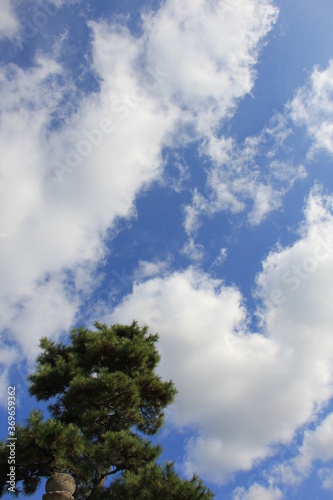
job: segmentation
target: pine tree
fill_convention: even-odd
[[[17,442],[16,480],[22,484],[24,494],[28,495],[36,491],[42,477],[47,477],[56,472],[67,472],[73,476],[77,485],[75,497],[79,499],[102,498],[133,499],[209,499],[214,496],[194,474],[191,481],[184,480],[176,474],[171,463],[161,467],[156,461],[162,451],[160,445],[153,445],[146,437],[155,434],[162,427],[165,407],[173,401],[176,391],[172,381],[164,382],[154,372],[161,358],[155,346],[159,335],[148,334],[148,327],[140,327],[134,321],[130,326],[117,324],[109,327],[96,322],[94,331],[78,328],[72,331],[69,344],[55,343],[45,337],[40,340],[41,353],[37,359],[36,371],[28,377],[30,394],[49,403],[50,418],[44,421],[42,412],[36,410],[32,412],[25,426],[19,425],[16,430]],[[8,449],[3,440],[0,444],[0,496],[7,491],[6,477]]]

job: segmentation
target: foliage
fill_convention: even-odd
[[[135,500],[139,499],[152,500],[189,500],[210,499],[215,496],[209,489],[205,487],[200,479],[195,474],[191,481],[184,480],[175,473],[173,462],[169,462],[163,466],[158,465],[154,463],[148,464],[143,470],[136,473],[126,471],[120,479],[116,479],[101,498],[119,500]]]
[[[42,412],[33,411],[24,426],[18,425],[16,432],[16,480],[22,483],[24,495],[32,494],[39,485],[41,477],[47,477],[56,472],[67,472],[73,476],[77,485],[76,498],[112,498],[183,499],[212,498],[212,494],[195,475],[191,481],[180,479],[170,464],[163,467],[155,463],[161,452],[160,446],[153,444],[144,437],[155,434],[163,424],[164,408],[173,401],[176,391],[172,381],[164,382],[154,371],[161,358],[155,346],[159,335],[148,334],[147,327],[141,328],[134,322],[129,326],[117,324],[112,326],[96,323],[94,332],[79,328],[72,331],[69,345],[55,343],[45,337],[40,340],[41,353],[37,359],[36,371],[28,377],[30,394],[39,400],[49,401],[50,418],[44,422]],[[3,440],[0,444],[0,495],[7,491],[7,445]]]

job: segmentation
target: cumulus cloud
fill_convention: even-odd
[[[104,21],[90,23],[93,59],[91,70],[99,77],[100,87],[98,92],[81,95],[66,70],[66,61],[56,62],[52,53],[39,55],[32,66],[24,69],[12,64],[2,67],[0,77],[2,83],[0,137],[2,156],[0,213],[1,233],[9,236],[1,244],[1,330],[9,329],[25,355],[32,351],[40,334],[55,336],[73,322],[82,302],[82,298],[91,292],[86,284],[93,281],[96,266],[105,254],[104,236],[117,219],[135,216],[135,201],[137,194],[163,175],[162,149],[175,143],[187,127],[202,135],[209,130],[234,107],[236,102],[250,90],[254,79],[254,66],[262,40],[276,19],[277,11],[268,1],[216,2],[209,5],[202,0],[181,3],[169,0],[156,12],[143,14],[142,35],[135,38],[125,26]],[[10,26],[14,26],[9,2],[5,2],[5,17]],[[54,9],[64,4],[55,0],[47,4]],[[200,44],[197,37],[196,27],[200,32]],[[60,50],[61,40],[57,44],[56,53]],[[42,315],[50,320],[38,321]]]
[[[333,60],[331,60],[327,68],[321,71],[317,66],[311,75],[308,84],[303,87],[299,88],[293,100],[290,104],[290,113],[292,118],[297,125],[305,125],[308,133],[313,142],[313,146],[309,153],[310,158],[314,154],[315,150],[321,149],[326,151],[331,154],[333,153],[333,100],[332,96],[333,92]]]
[[[333,299],[330,279],[333,269],[333,228],[332,199],[315,188],[311,194],[305,210],[305,217],[299,238],[292,247],[278,248],[267,257],[257,278],[257,297],[262,303],[262,329],[258,332],[249,331],[247,312],[238,289],[224,284],[193,268],[135,283],[133,290],[107,319],[107,322],[129,322],[134,318],[161,334],[159,347],[162,354],[161,375],[174,380],[179,390],[174,411],[169,416],[169,423],[181,427],[191,426],[197,433],[187,443],[184,470],[189,474],[194,470],[204,477],[220,484],[230,479],[237,470],[249,470],[258,460],[274,455],[274,443],[290,443],[296,431],[313,419],[318,411],[332,397],[332,312],[330,304]],[[280,495],[278,491],[266,494]]]
[[[147,35],[146,61],[154,67],[158,64],[168,69],[171,77],[162,83],[162,92],[166,99],[174,99],[182,109],[185,122],[197,129],[200,135],[208,135],[215,126],[233,110],[237,101],[251,91],[255,77],[254,67],[264,38],[272,27],[277,18],[278,10],[267,0],[255,1],[251,0],[230,2],[218,1],[208,3],[203,0],[177,2],[177,0],[166,1],[157,13],[144,15],[144,24]]]
[[[165,135],[174,120],[172,114],[158,108],[158,101],[147,93],[136,97],[135,109],[124,103],[121,116],[111,107],[128,84],[132,90],[139,87],[131,66],[135,43],[128,33],[122,36],[111,31],[98,32],[96,27],[94,46],[96,67],[104,80],[100,93],[83,98],[75,114],[63,108],[63,95],[72,91],[73,82],[66,83],[66,71],[51,59],[41,56],[33,67],[24,70],[12,64],[2,70],[0,76],[3,84],[0,138],[2,153],[1,190],[1,232],[9,235],[2,243],[1,271],[3,278],[0,290],[2,300],[1,329],[10,329],[26,356],[42,334],[55,336],[72,324],[80,304],[80,294],[88,292],[86,285],[89,275],[91,283],[95,267],[105,253],[104,238],[105,232],[117,218],[135,216],[133,203],[137,193],[161,175],[161,150]],[[101,68],[99,61],[104,57],[105,39],[109,34],[107,41],[114,50],[122,45],[129,52],[117,54],[118,67],[114,67],[114,52],[110,51]],[[65,125],[56,129],[52,128],[52,117],[61,107]],[[108,79],[112,72],[114,76],[111,85]]]
[[[195,191],[193,204],[187,208],[186,232],[195,234],[200,213],[212,214],[225,208],[236,214],[250,204],[248,220],[255,224],[280,203],[281,191],[271,191],[271,178],[289,184],[304,173],[301,168],[290,171],[267,152],[270,173],[259,176],[256,157],[263,137],[248,139],[238,153],[233,140],[209,135],[232,112],[238,100],[251,90],[254,80],[254,67],[262,41],[276,19],[277,12],[268,1],[196,2],[169,0],[156,12],[143,16],[143,36],[135,38],[127,28],[103,22],[89,24],[93,38],[93,68],[100,80],[100,91],[76,101],[77,109],[63,108],[64,95],[75,95],[75,85],[67,79],[66,70],[49,57],[40,57],[32,68],[21,69],[13,64],[1,69],[1,101],[0,144],[2,155],[0,214],[0,232],[9,236],[1,243],[0,326],[3,331],[4,378],[19,354],[8,342],[15,340],[26,357],[32,353],[41,334],[55,337],[73,323],[96,272],[96,267],[106,254],[105,234],[118,218],[134,217],[136,195],[163,175],[162,149],[194,136],[202,141],[202,153],[211,159],[212,168],[208,171],[208,198]],[[275,250],[265,260],[257,281],[257,296],[261,303],[262,332],[250,332],[248,316],[240,290],[193,268],[171,273],[164,262],[142,262],[132,291],[106,320],[110,322],[131,322],[133,317],[161,334],[161,375],[174,380],[179,390],[175,408],[169,415],[169,425],[193,427],[198,433],[187,444],[184,470],[190,474],[193,470],[219,484],[228,480],[238,470],[249,470],[255,462],[273,453],[272,443],[290,441],[298,428],[312,419],[315,411],[331,397],[332,349],[331,328],[333,228],[331,199],[314,190],[307,204],[304,224],[298,241],[289,248]],[[256,485],[243,495],[275,495],[277,499],[280,491]],[[202,258],[202,248],[191,239],[184,251]],[[265,131],[283,141],[284,127]],[[62,123],[54,129],[52,119],[61,112]]]

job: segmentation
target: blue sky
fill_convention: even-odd
[[[333,488],[333,418],[332,395],[333,355],[332,321],[333,221],[333,5],[331,0],[213,0],[120,1],[58,0],[3,0],[1,4],[0,35],[1,121],[0,234],[1,436],[5,438],[7,385],[17,386],[17,417],[21,422],[35,405],[28,395],[25,376],[32,369],[40,336],[62,339],[76,325],[91,326],[95,320],[109,323],[138,321],[160,335],[160,376],[173,379],[179,391],[175,404],[167,410],[166,425],[158,437],[165,450],[162,459],[175,461],[178,472],[187,477],[196,471],[221,500],[331,499]]]

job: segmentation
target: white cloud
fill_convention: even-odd
[[[13,10],[13,6],[10,0],[2,0],[1,5],[0,28],[0,39],[7,38],[11,38],[17,34],[19,28],[19,24],[17,19]]]
[[[243,144],[239,144],[232,138],[223,136],[219,138],[213,135],[201,143],[201,155],[208,165],[206,169],[207,177],[205,194],[200,193],[196,188],[193,194],[192,203],[185,207],[185,217],[184,226],[188,235],[194,235],[199,227],[203,216],[210,216],[226,210],[232,214],[245,213],[250,224],[257,225],[261,223],[269,213],[281,206],[283,196],[293,185],[296,180],[306,177],[305,168],[301,165],[295,165],[289,160],[278,160],[277,156],[291,132],[287,125],[287,121],[283,115],[277,113],[272,119],[268,127],[264,128],[258,136],[247,137]]]
[[[285,142],[292,133],[293,125],[305,125],[314,143],[308,154],[309,159],[317,148],[333,153],[333,60],[327,67],[323,72],[315,68],[308,83],[297,90],[294,99],[286,104],[283,113],[276,113],[268,126],[264,128],[258,136],[248,137],[240,145],[231,137],[211,135],[201,142],[201,153],[204,159],[210,163],[206,166],[207,178],[205,194],[194,191],[192,203],[186,207],[184,227],[188,235],[194,235],[200,225],[200,219],[204,216],[211,216],[222,211],[228,211],[233,214],[245,212],[251,225],[260,224],[270,212],[279,208],[284,194],[292,187],[295,181],[306,176],[305,168],[301,165],[293,164],[289,159],[281,160],[281,151],[285,151]],[[289,156],[291,151],[286,150]]]
[[[138,282],[147,278],[151,278],[155,276],[160,276],[169,272],[170,262],[156,260],[152,262],[146,261],[140,261],[138,270],[136,272],[135,277]]]
[[[234,491],[233,500],[282,500],[283,496],[282,492],[277,488],[270,487],[266,489],[264,486],[254,483],[247,491],[241,487],[238,488]]]
[[[184,255],[185,255],[193,261],[197,261],[197,262],[201,261],[204,257],[205,253],[203,245],[202,245],[195,243],[194,239],[190,238],[184,245],[180,252]]]
[[[12,65],[1,71],[3,120],[0,125],[0,144],[3,162],[0,180],[0,231],[9,235],[1,244],[0,325],[11,332],[26,356],[32,353],[41,334],[55,337],[72,324],[80,305],[80,295],[89,295],[87,283],[92,282],[96,265],[105,255],[104,234],[117,218],[135,216],[134,202],[137,194],[161,176],[163,171],[162,148],[175,140],[181,116],[203,137],[251,89],[258,44],[271,26],[276,14],[270,2],[241,2],[208,4],[201,1],[190,3],[166,2],[156,16],[146,16],[143,39],[134,39],[126,29],[102,23],[92,23],[94,68],[101,78],[101,93],[85,96],[74,115],[64,110],[65,124],[58,130],[50,130],[50,121],[65,92],[72,91],[71,84],[58,83],[65,71],[51,59],[41,58],[34,68],[24,70]],[[169,422],[179,426],[194,426],[199,432],[188,444],[184,465],[187,474],[194,470],[217,483],[227,481],[236,470],[252,468],[255,461],[272,453],[270,446],[273,442],[290,440],[298,427],[312,418],[314,405],[321,406],[331,395],[331,290],[333,223],[328,200],[315,191],[309,201],[302,236],[293,247],[275,251],[269,255],[258,278],[258,293],[263,302],[264,334],[247,332],[246,312],[240,291],[193,269],[172,273],[160,262],[142,263],[140,281],[109,319],[129,323],[134,317],[161,334],[160,348],[163,356],[160,370],[164,377],[173,379],[180,392]],[[238,200],[239,193],[254,202],[249,217],[256,224],[278,202],[265,180],[246,182],[247,177],[237,178],[237,170],[255,165],[257,146],[255,138],[246,142],[241,154],[236,155],[233,141],[215,138],[205,142],[206,152],[212,156],[211,189],[216,189],[208,209],[206,200],[199,194],[187,218],[187,232],[195,232],[197,211],[215,211],[225,207],[237,212],[244,209],[244,200]],[[7,376],[9,364],[16,361],[18,352],[6,346],[6,336],[3,343],[9,358],[2,377]],[[271,160],[273,174],[290,183],[289,173]],[[219,176],[231,156],[235,171],[226,174],[226,184]],[[191,240],[185,251],[202,256],[200,248]],[[193,32],[199,25],[203,44],[199,47]],[[166,27],[175,35],[166,41]],[[225,31],[227,27],[228,49],[224,43]],[[203,67],[210,78],[201,78]],[[219,43],[213,42],[218,33],[222,38]],[[266,494],[262,486],[253,491]],[[318,247],[319,236],[324,246]]]
[[[182,426],[192,425],[201,430],[201,436],[188,443],[186,471],[190,472],[193,468],[204,477],[210,477],[219,482],[225,480],[238,467],[250,468],[252,455],[265,454],[260,442],[257,415],[251,417],[253,406],[251,384],[256,385],[260,379],[262,370],[267,370],[275,355],[276,347],[261,335],[247,335],[245,331],[246,312],[241,303],[241,295],[236,288],[226,286],[191,268],[181,273],[174,273],[164,278],[156,278],[134,286],[133,292],[115,311],[109,320],[113,322],[127,322],[135,318],[159,332],[161,336],[159,347],[162,353],[162,361],[160,370],[164,377],[173,379],[179,391],[176,408],[172,416],[173,423]],[[247,413],[247,424],[242,420]]]
[[[1,339],[0,346],[0,367],[1,365],[0,374],[0,402],[7,406],[8,398],[8,380],[10,369],[13,365],[17,365],[20,361],[20,356],[15,347],[3,342],[3,339]]]
[[[158,64],[169,71],[170,77],[162,83],[162,92],[166,99],[174,99],[183,110],[183,115],[190,123],[195,120],[193,124],[200,134],[206,135],[224,118],[233,110],[237,101],[251,91],[255,76],[254,67],[264,38],[272,27],[277,18],[278,10],[267,0],[237,0],[232,2],[218,1],[208,3],[203,0],[186,1],[168,0],[156,14],[147,14],[144,18],[144,25],[147,35],[147,47],[146,60],[153,68]]]
[[[70,84],[59,84],[65,71],[52,60],[41,57],[35,67],[23,70],[12,65],[0,71],[3,84],[0,141],[3,160],[0,181],[0,231],[9,235],[1,244],[0,324],[3,330],[9,330],[26,356],[33,352],[40,335],[56,336],[71,325],[80,306],[80,294],[89,294],[88,283],[105,252],[104,234],[117,218],[135,216],[134,202],[138,192],[160,177],[163,171],[162,148],[176,138],[181,117],[203,136],[232,110],[237,100],[248,92],[253,84],[253,68],[261,40],[273,23],[276,13],[269,2],[218,2],[210,6],[199,0],[193,3],[166,2],[156,15],[146,15],[142,39],[133,38],[125,28],[119,29],[112,25],[92,23],[94,68],[101,78],[101,93],[85,96],[74,115],[64,110],[64,125],[55,131],[50,128],[51,116],[58,110],[64,93],[73,91]],[[328,278],[332,270],[332,259],[315,246],[318,233],[327,240],[332,232],[331,216],[319,195],[314,194],[308,208],[308,230],[292,248],[274,252],[268,257],[258,281],[265,308],[266,335],[247,332],[245,311],[240,291],[193,269],[167,274],[167,267],[145,263],[141,270],[149,279],[134,286],[133,293],[113,312],[112,321],[130,321],[135,318],[161,333],[162,373],[166,378],[173,378],[180,392],[170,422],[179,426],[194,425],[199,434],[189,442],[184,466],[187,473],[196,468],[198,473],[219,483],[225,481],[238,469],[250,469],[255,461],[271,453],[269,446],[273,441],[289,441],[297,428],[311,418],[314,404],[321,405],[331,394],[329,385],[331,365],[328,355],[332,348],[329,333],[331,299]],[[235,212],[243,208],[235,194],[243,191],[254,200],[253,221],[260,219],[268,209],[268,197],[274,198],[264,182],[246,185],[233,177],[234,187],[227,202]],[[302,265],[302,278],[288,275],[277,303],[270,298],[282,273],[295,271],[293,265]],[[16,360],[17,352],[8,346],[4,345],[11,363]],[[194,28],[200,28],[201,46],[194,36]],[[311,272],[315,265],[307,256],[319,258],[316,272]],[[219,163],[223,162],[224,149],[218,144]],[[303,314],[301,322],[297,313],[314,309],[314,315]],[[189,223],[189,231],[195,229],[195,214]],[[315,290],[323,290],[324,299],[319,301]],[[247,142],[248,151],[255,150],[255,144]],[[201,250],[193,243],[190,252]],[[174,36],[166,40],[167,28]],[[163,277],[153,276],[162,269]],[[204,201],[198,196],[198,207]],[[209,79],[200,77],[205,71]],[[218,204],[225,198],[217,196]],[[206,144],[213,148],[213,140]]]
[[[313,148],[309,151],[310,158],[316,149],[322,149],[332,154],[333,152],[333,60],[331,60],[327,68],[321,71],[317,66],[314,70],[307,85],[299,88],[293,100],[290,104],[290,113],[292,118],[297,125],[306,125],[308,134],[313,139]]]
[[[314,462],[318,461],[322,463],[327,463],[333,459],[333,413],[329,413],[320,424],[316,426],[314,430],[305,430],[302,445],[299,447],[297,455],[293,458],[274,467],[272,475],[270,479],[286,485],[297,485],[303,481],[311,472],[313,468]],[[330,489],[332,485],[332,472],[328,469],[321,469],[321,473],[318,469],[318,475],[323,481],[323,488]]]
[[[93,70],[98,74],[101,84],[99,92],[80,97],[65,68],[56,63],[51,55],[40,56],[32,67],[23,69],[11,64],[2,68],[0,76],[3,88],[1,96],[2,120],[0,127],[0,145],[2,153],[0,216],[0,232],[9,236],[1,244],[1,329],[9,328],[25,353],[31,352],[41,334],[54,336],[73,321],[80,305],[80,295],[89,293],[87,282],[99,283],[92,279],[96,265],[104,257],[104,234],[119,217],[135,217],[135,198],[139,192],[161,177],[163,170],[162,149],[182,137],[180,122],[204,133],[234,107],[237,100],[250,90],[254,77],[253,69],[261,42],[275,21],[277,12],[268,1],[216,2],[210,5],[203,1],[179,3],[169,0],[156,13],[146,14],[143,19],[143,36],[134,38],[124,26],[103,22],[89,24],[93,37]],[[63,3],[55,0],[48,4],[51,15]],[[60,118],[59,129],[52,126],[54,116]],[[10,20],[10,4],[5,2],[5,12]],[[200,29],[201,39],[199,44],[196,29]]]
[[[160,180],[160,184],[164,186],[173,189],[177,194],[189,188],[191,177],[191,173],[190,166],[186,162],[179,153],[174,151],[171,155],[168,156],[168,162],[169,168],[164,172],[163,179]],[[173,170],[169,170],[171,164]]]
[[[228,254],[228,249],[226,248],[222,248],[219,254],[211,266],[211,268],[221,266],[226,261]]]
[[[9,235],[1,244],[1,329],[10,329],[25,355],[29,355],[41,335],[57,336],[62,330],[70,328],[80,305],[80,294],[89,294],[86,281],[95,282],[92,278],[96,265],[104,255],[104,234],[117,218],[135,216],[134,203],[136,194],[161,175],[162,169],[161,150],[167,131],[174,122],[173,113],[158,108],[158,101],[146,91],[143,99],[136,93],[135,109],[124,104],[125,117],[112,109],[112,103],[126,88],[139,89],[140,84],[132,70],[132,55],[137,53],[136,42],[126,32],[122,37],[107,28],[95,27],[94,55],[97,68],[104,81],[99,95],[86,96],[79,105],[78,111],[70,116],[69,110],[63,109],[62,96],[73,90],[71,82],[63,84],[67,77],[65,70],[50,59],[40,58],[32,68],[23,70],[14,65],[3,68],[0,75],[3,85],[1,97],[2,119],[0,130],[0,143],[2,152],[0,218],[1,232]],[[60,106],[66,123],[59,130],[50,128],[51,119]],[[106,44],[114,48],[103,61]],[[116,54],[122,44],[126,49],[124,53]],[[115,59],[119,65],[114,68]]]
[[[242,304],[242,296],[237,288],[227,286],[192,268],[135,284],[133,290],[107,319],[107,322],[128,322],[136,319],[161,335],[159,346],[162,354],[161,373],[164,377],[173,379],[179,390],[174,410],[169,417],[169,423],[179,426],[192,426],[198,433],[188,441],[184,466],[188,475],[194,470],[206,479],[219,483],[225,482],[238,470],[248,470],[259,460],[274,454],[273,444],[290,442],[297,429],[313,419],[316,413],[332,396],[332,338],[331,334],[332,314],[332,293],[330,277],[333,271],[333,232],[332,199],[321,194],[317,188],[313,190],[305,212],[305,219],[299,239],[292,247],[273,251],[263,263],[263,270],[257,277],[258,297],[263,301],[262,320],[262,334],[248,331],[246,310]]]
[[[331,413],[313,430],[307,430],[304,434],[303,443],[299,451],[299,456],[295,461],[299,464],[298,469],[306,470],[308,468],[310,461],[319,460],[326,462],[333,459],[333,413]]]
[[[328,490],[333,491],[333,469],[325,468],[318,470],[318,476],[322,481],[322,485],[324,489]]]

